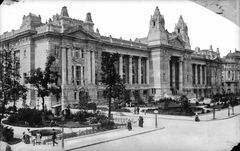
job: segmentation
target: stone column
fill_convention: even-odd
[[[91,82],[91,65],[90,61],[91,59],[90,52],[88,49],[86,52],[86,58],[85,56],[86,60],[85,58],[86,62],[86,66],[85,71],[86,69],[85,79],[87,80],[87,84],[90,84]]]
[[[129,56],[129,84],[132,84],[132,56]]]
[[[66,48],[64,47],[62,47],[62,56],[61,61],[62,59],[62,66],[61,64],[62,68],[62,79],[61,77],[62,81],[62,86],[61,101],[61,107],[63,111],[66,107],[65,105],[66,103],[66,99],[64,86],[66,85],[66,80],[67,82],[66,77],[66,73],[67,75],[66,70]]]
[[[172,72],[172,87],[175,88],[176,88],[175,81],[175,60],[172,60],[172,70],[171,68]]]
[[[146,58],[146,84],[149,84],[149,58]]]
[[[141,84],[141,57],[138,57],[138,74],[137,72],[138,78],[138,84]]]
[[[170,87],[170,83],[171,79],[170,75],[171,69],[171,56],[169,56],[167,60],[168,60],[168,69],[167,80],[169,83],[169,89]]]
[[[183,88],[183,61],[181,58],[179,61],[179,90],[182,90]]]
[[[79,93],[80,92],[76,91],[76,100],[79,101]]]
[[[205,78],[205,85],[207,85],[207,66],[204,66],[204,70]]]
[[[200,67],[200,85],[204,84],[203,83],[202,77],[203,78],[202,74],[202,70],[203,66],[201,64]]]
[[[67,78],[68,80],[68,84],[71,84],[72,82],[72,56],[71,58],[72,49],[70,48],[68,49],[67,50],[67,74],[68,74]]]
[[[91,56],[92,60],[91,58],[92,61],[91,66],[92,64],[91,70],[92,68],[91,72],[92,76],[92,80],[91,80],[93,85],[94,83],[95,85],[95,52],[93,51],[91,52]]]
[[[84,77],[83,73],[84,69],[83,71],[83,66],[80,66],[80,77],[81,85],[85,84],[83,83]]]
[[[123,77],[123,55],[120,54],[119,59],[119,74],[122,79]]]
[[[195,84],[198,84],[198,73],[197,66],[199,65],[195,64]]]

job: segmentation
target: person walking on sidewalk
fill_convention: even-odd
[[[27,129],[28,131],[27,137],[28,135],[27,140],[28,138],[28,143],[26,144],[30,144],[30,140],[31,142],[33,145],[34,147],[35,145],[35,136],[33,136],[33,135],[30,130],[31,129]]]
[[[52,138],[53,144],[54,147],[56,143],[57,145],[59,144],[55,141],[56,139],[56,134],[55,129],[51,129],[53,130]]]
[[[36,134],[36,144],[40,145],[41,143],[41,137],[42,137],[39,130]]]
[[[140,109],[141,108],[137,107],[137,114],[139,114]]]
[[[132,130],[132,126],[131,121],[132,120],[128,119],[127,124],[126,126],[129,131]]]
[[[195,117],[195,121],[197,122],[201,121],[200,120],[198,116],[198,113],[196,113]]]
[[[141,116],[139,116],[139,120],[138,118],[139,124],[138,123],[139,127],[143,127],[143,122],[144,124],[143,117]]]

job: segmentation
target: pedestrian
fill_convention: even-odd
[[[139,114],[140,109],[141,108],[137,107],[137,114]]]
[[[36,134],[36,144],[40,145],[41,143],[41,139],[42,137],[39,130]]]
[[[141,116],[139,116],[139,120],[138,118],[139,124],[138,123],[139,127],[143,127],[143,122],[144,124],[143,117]]]
[[[28,143],[29,145],[31,140],[32,143],[34,147],[35,145],[35,138],[31,132],[30,129],[26,129],[28,130],[28,137],[29,135],[28,139],[29,143]]]
[[[127,124],[126,126],[129,131],[132,130],[132,126],[131,121],[132,120],[128,119]]]
[[[53,132],[52,137],[53,145],[54,147],[56,143],[57,145],[59,144],[55,141],[56,139],[56,134],[55,129],[52,129]]]
[[[136,111],[136,107],[134,107],[134,114],[136,114],[137,110]]]
[[[25,135],[25,142],[26,144],[30,144],[30,140],[31,134],[29,131],[31,129],[27,129],[27,133]]]
[[[12,151],[11,146],[8,144],[7,143],[5,151]]]
[[[22,140],[26,145],[26,136],[25,132],[23,132],[23,136]]]
[[[196,113],[195,116],[195,121],[197,122],[201,121],[200,120],[198,116],[198,113]]]

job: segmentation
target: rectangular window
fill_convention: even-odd
[[[81,83],[81,66],[76,66],[76,77],[77,85],[80,85]]]
[[[84,51],[85,50],[81,49],[81,54],[82,54],[81,58],[84,58]]]
[[[74,92],[74,98],[76,101],[77,97],[77,92]]]
[[[76,59],[79,59],[79,51],[77,50],[76,49],[75,54]]]
[[[72,66],[72,84],[74,84],[74,78],[75,80],[74,74],[75,70],[74,72],[74,66]]]
[[[24,50],[24,57],[27,57],[26,50]]]

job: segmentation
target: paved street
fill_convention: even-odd
[[[234,108],[236,114],[228,117],[228,111],[226,110],[216,111],[216,120],[212,120],[212,114],[200,116],[200,122],[195,122],[193,117],[176,116],[158,115],[158,129],[155,129],[155,115],[139,113],[144,117],[144,128],[137,127],[137,123],[133,123],[133,130],[129,131],[125,129],[115,130],[98,134],[69,139],[65,141],[65,150],[98,151],[104,150],[108,151],[113,150],[119,151],[126,150],[151,150],[153,151],[158,150],[167,151],[180,150],[187,151],[185,150],[208,151],[230,151],[233,146],[240,142],[240,105]],[[53,148],[51,144],[37,146],[27,145],[22,143],[12,146],[13,150],[18,151],[33,150],[38,151],[57,150],[55,151],[61,150],[61,141],[58,145]],[[129,118],[133,121],[136,121],[139,115],[128,113],[123,113],[127,116],[115,116],[113,117]]]
[[[157,151],[186,151],[190,150],[199,151],[230,151],[233,146],[238,142],[235,140],[240,140],[239,130],[237,131],[235,130],[239,129],[239,116],[230,119],[211,122],[191,122],[187,121],[167,120],[162,120],[161,125],[166,127],[164,129],[147,133],[113,141],[105,143],[77,149],[75,150],[88,151],[113,151],[129,151],[133,150],[142,151],[148,150]]]

